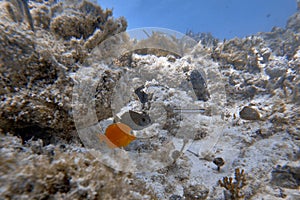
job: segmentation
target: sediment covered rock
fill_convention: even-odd
[[[1,21],[0,40],[0,93],[1,97],[0,108],[0,120],[2,129],[20,136],[25,140],[32,138],[42,138],[46,144],[56,142],[61,139],[69,141],[77,137],[72,117],[72,105],[73,79],[69,76],[82,65],[90,50],[111,35],[124,31],[127,25],[125,19],[113,19],[111,10],[103,10],[100,6],[84,0],[75,3],[71,1],[49,1],[45,2],[37,1],[29,1],[27,6],[26,1],[4,1],[0,2]],[[13,19],[10,9],[11,7],[15,15],[28,12],[34,23],[34,31],[29,27],[27,21]],[[101,102],[107,101],[108,96],[104,94],[96,98]],[[109,105],[107,105],[108,114],[104,113],[102,118],[109,117]],[[103,77],[103,83],[103,87],[108,84]],[[111,81],[108,89],[113,86]],[[95,41],[95,37],[100,38]],[[106,110],[102,106],[100,109]]]
[[[208,35],[203,35],[205,48],[199,43],[189,55],[178,56],[178,52],[173,53],[155,49],[141,49],[130,52],[109,63],[118,51],[110,52],[98,45],[111,36],[124,31],[127,25],[124,18],[114,19],[111,10],[104,10],[94,4],[84,0],[75,4],[71,1],[28,1],[0,1],[0,131],[2,132],[0,142],[0,196],[13,199],[28,198],[113,199],[125,197],[129,199],[176,198],[224,199],[223,188],[217,186],[218,181],[224,177],[232,177],[235,168],[245,169],[247,183],[243,190],[245,198],[260,199],[267,197],[274,199],[279,196],[288,198],[299,197],[299,173],[300,119],[299,115],[300,87],[299,11],[290,18],[285,28],[275,28],[266,33],[260,33],[244,38],[236,38],[221,42]],[[144,83],[140,83],[135,79],[129,76],[124,88],[135,81],[137,87],[126,90],[118,90],[119,103],[127,93],[132,92],[134,98],[125,102],[128,109],[138,108],[150,113],[151,121],[160,123],[158,127],[153,127],[149,132],[158,134],[157,141],[165,145],[166,136],[178,139],[186,137],[194,142],[185,147],[193,153],[175,151],[170,154],[176,161],[171,165],[154,172],[142,174],[132,177],[132,174],[118,173],[102,164],[89,154],[89,150],[81,146],[75,127],[73,116],[73,102],[74,86],[80,78],[93,82],[94,92],[95,114],[98,121],[112,120],[113,114],[114,89],[126,72],[134,72],[135,69],[141,69],[140,74],[146,74]],[[129,146],[126,150],[131,151],[138,149],[141,153],[154,151],[159,146],[146,140]],[[158,44],[164,41],[162,35],[155,33],[147,42]],[[224,164],[218,171],[212,160],[222,157]],[[110,43],[118,47],[118,41],[126,38],[116,38]],[[89,72],[79,77],[77,73],[81,68]],[[169,154],[158,155],[169,160]],[[10,135],[9,133],[18,136],[22,139]],[[195,102],[197,106],[190,105]]]

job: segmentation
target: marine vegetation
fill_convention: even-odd
[[[246,177],[243,169],[241,170],[238,168],[235,169],[235,173],[234,182],[232,177],[223,177],[223,178],[222,182],[220,179],[218,182],[220,186],[225,188],[230,194],[229,195],[232,200],[236,200],[245,196],[242,193],[241,195],[241,190],[246,184]]]

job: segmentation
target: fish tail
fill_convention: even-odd
[[[99,135],[98,133],[98,137],[100,141],[100,143],[105,142],[108,147],[111,148],[115,148],[119,147],[117,146],[110,141],[105,135],[100,133]]]

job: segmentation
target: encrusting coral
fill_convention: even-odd
[[[191,55],[180,55],[186,50],[175,46],[177,37],[166,38],[162,33],[148,33],[149,38],[141,43],[140,49],[127,52],[123,56],[115,58],[119,51],[112,51],[107,47],[119,48],[119,41],[129,39],[120,37],[110,37],[125,30],[128,22],[123,18],[114,19],[110,9],[103,10],[100,6],[87,1],[57,0],[2,0],[0,4],[0,132],[0,177],[0,198],[15,199],[149,199],[196,199],[224,199],[223,192],[227,199],[237,199],[244,195],[246,199],[276,199],[278,186],[287,199],[300,199],[299,188],[299,140],[300,120],[299,115],[300,89],[299,10],[288,22],[286,28],[274,28],[270,33],[260,33],[250,37],[219,41],[210,35],[190,35],[197,40],[201,39]],[[166,113],[157,117],[166,120],[162,127],[155,127],[150,130],[162,136],[157,141],[163,143],[167,136],[174,137],[182,125],[188,131],[182,131],[184,136],[189,135],[195,141],[183,155],[177,151],[167,156],[178,159],[171,166],[152,173],[136,175],[116,172],[112,168],[106,167],[89,154],[90,150],[82,147],[75,128],[72,113],[72,96],[74,83],[84,78],[96,82],[94,99],[97,120],[102,122],[112,117],[112,105],[113,92],[117,82],[124,77],[124,71],[131,72],[144,66],[150,78],[131,90],[139,106],[150,107],[155,114],[165,109]],[[191,115],[191,120],[184,120],[187,116],[175,112],[181,100],[186,100],[189,94],[162,84],[166,79],[171,82],[183,83],[190,80],[192,70],[198,68],[204,69],[205,77],[196,71],[196,80],[203,79],[201,84],[189,85],[202,92],[207,89],[205,97],[198,95],[198,99],[206,101],[203,107],[208,108],[215,99],[217,90],[224,87],[221,103],[201,114]],[[148,152],[159,146],[144,142],[135,144],[141,152]],[[216,171],[213,162],[216,154],[227,161],[220,171]],[[222,124],[213,120],[203,122],[203,119],[212,119],[213,111],[220,109]],[[81,69],[98,71],[95,77],[84,74],[78,78]],[[242,166],[247,173],[247,181],[243,170],[237,170],[234,177],[230,177],[231,170]],[[205,150],[217,139],[211,137],[220,132],[218,141],[211,150]],[[162,44],[168,46],[171,52],[155,48]],[[215,70],[223,75],[216,80],[214,75]],[[228,176],[218,182],[223,187],[215,187],[220,177]],[[224,163],[217,159],[215,163],[219,168]],[[143,95],[139,90],[141,86],[145,87]],[[151,43],[153,48],[144,48]],[[247,112],[238,112],[247,107]],[[153,188],[155,196],[147,186]],[[197,152],[197,158],[190,152]],[[120,163],[126,166],[131,163]]]
[[[30,140],[24,146],[19,138],[7,135],[0,134],[0,197],[6,199],[89,199],[93,200],[102,199],[156,199],[151,189],[145,187],[143,183],[131,174],[121,173],[115,172],[101,163],[87,150],[74,145],[50,145],[44,146],[41,140],[34,141]]]
[[[3,130],[21,136],[26,140],[32,137],[41,138],[47,144],[56,142],[62,139],[66,141],[75,140],[77,136],[72,117],[72,104],[73,80],[69,75],[82,66],[91,49],[110,36],[126,30],[127,24],[124,18],[113,19],[111,10],[103,10],[100,6],[85,0],[79,1],[41,1],[37,0],[27,1],[16,0],[14,1],[0,1],[0,96],[0,125]],[[30,15],[34,26],[34,33],[28,25],[28,20],[14,20],[11,11],[16,15]],[[102,105],[100,110],[107,110],[99,119],[109,117],[111,109],[109,105]],[[108,91],[115,85],[103,79],[98,85],[105,85]],[[103,95],[98,97],[100,102],[108,101],[108,95]],[[114,72],[110,72],[110,77],[114,76]],[[116,80],[117,76],[110,81]],[[102,76],[107,76],[104,72]],[[104,94],[106,91],[101,89]]]

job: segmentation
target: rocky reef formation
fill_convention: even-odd
[[[152,191],[145,186],[141,181],[136,179],[131,174],[118,173],[102,164],[84,148],[73,145],[50,145],[44,146],[42,140],[30,141],[23,146],[21,139],[11,136],[3,136],[1,132],[0,141],[1,154],[0,157],[0,177],[1,199],[118,199],[122,198],[129,199],[151,199],[155,198]]]
[[[285,28],[273,28],[270,32],[258,34],[244,38],[236,38],[221,42],[208,35],[189,35],[200,41],[191,54],[182,56],[154,49],[141,49],[122,56],[111,65],[99,54],[111,55],[116,52],[105,52],[106,49],[96,49],[107,39],[126,30],[127,24],[124,18],[114,19],[110,9],[104,10],[99,6],[85,0],[74,3],[68,0],[62,1],[13,0],[0,2],[0,149],[0,196],[9,199],[36,199],[47,198],[80,199],[84,198],[93,199],[184,199],[224,199],[224,189],[217,183],[225,177],[232,177],[235,169],[240,168],[245,176],[246,183],[236,196],[249,199],[272,198],[299,199],[300,175],[299,169],[300,123],[300,55],[299,10],[289,19]],[[102,164],[91,155],[92,151],[81,146],[73,119],[72,100],[73,88],[77,80],[76,73],[79,69],[92,69],[97,71],[97,81],[95,97],[95,107],[98,120],[106,120],[113,116],[112,97],[114,89],[124,72],[147,65],[149,79],[140,92],[147,92],[147,98],[141,100],[140,96],[135,99],[142,102],[143,108],[155,112],[159,111],[158,104],[166,110],[166,123],[162,126],[151,130],[172,135],[178,134],[180,120],[187,131],[178,136],[191,134],[195,140],[186,152],[174,163],[155,172],[142,174],[120,173]],[[179,90],[157,84],[167,79],[171,82],[185,87],[185,81],[192,81],[191,87],[196,91],[197,101],[203,102],[205,110],[202,116],[209,117],[219,112],[223,122],[204,123],[200,117],[185,121],[174,111],[179,99],[187,102],[189,95]],[[202,146],[214,135],[218,136],[211,149],[207,150]],[[148,40],[153,43],[159,43],[163,41],[160,35],[154,35]],[[213,158],[222,158],[224,162],[221,168],[216,168]],[[221,103],[209,110],[208,107],[213,101],[223,99]],[[216,92],[223,88],[227,98],[217,97]],[[142,151],[151,150],[152,146],[143,143]],[[216,71],[222,74],[222,79],[213,79]],[[197,70],[195,66],[199,66],[204,70]],[[158,120],[163,120],[163,116],[157,116]],[[196,80],[201,79],[201,85]],[[177,152],[176,157],[181,155]]]
[[[69,141],[77,136],[71,114],[72,89],[73,81],[70,77],[70,73],[76,71],[83,63],[92,48],[109,36],[126,30],[127,24],[124,18],[114,19],[111,10],[102,10],[101,7],[87,1],[82,1],[74,3],[71,1],[29,1],[28,6],[26,1],[17,0],[15,1],[1,1],[0,44],[0,88],[1,102],[0,121],[1,127],[5,132],[9,132],[22,137],[25,141],[32,137],[41,138],[47,144],[55,142],[61,139]],[[19,19],[23,16],[27,7],[30,17],[30,24],[28,20],[16,20],[14,16],[20,15]],[[31,27],[31,24],[34,24],[34,32]],[[105,79],[102,84],[106,86]],[[110,109],[107,106],[102,109]]]

